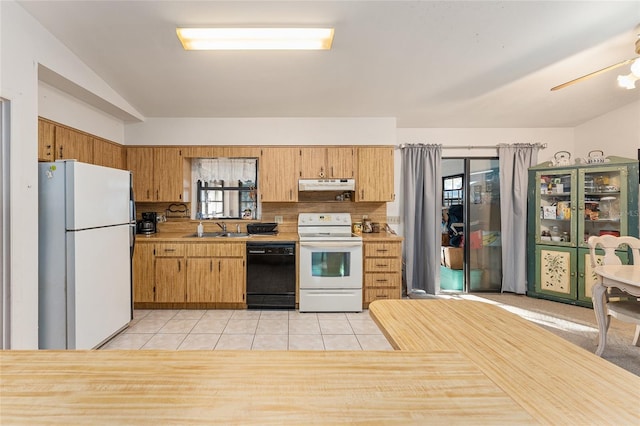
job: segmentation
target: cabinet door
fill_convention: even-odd
[[[301,172],[300,177],[305,178],[317,179],[320,178],[330,177],[326,165],[326,148],[316,147],[304,147],[300,149],[300,156],[301,160],[300,167]]]
[[[577,173],[576,169],[559,169],[536,173],[535,179],[539,189],[536,193],[536,206],[535,211],[539,213],[534,215],[535,225],[535,242],[544,244],[576,247],[580,237],[576,232],[576,224],[579,219],[581,209],[577,209],[576,201],[578,192]]]
[[[354,148],[350,147],[329,147],[327,150],[327,176],[333,178],[355,178],[354,163]]]
[[[186,291],[185,286],[185,273],[184,258],[155,257],[155,269],[156,297],[155,301],[161,303],[181,303],[185,302],[185,295]]]
[[[93,163],[93,144],[90,137],[87,134],[76,131],[72,129],[60,126],[55,126],[55,159],[75,159],[81,162],[89,163]]]
[[[587,249],[578,249],[578,300],[586,302],[591,302],[592,292],[593,287],[599,279],[591,265],[590,251]],[[616,251],[616,255],[620,258],[622,264],[629,264],[629,257],[627,252],[623,251]],[[601,265],[604,255],[604,251],[600,249],[596,249],[596,259],[597,265]]]
[[[154,302],[154,248],[153,244],[149,244],[137,243],[134,251],[133,264],[133,278],[134,302]]]
[[[186,302],[214,303],[216,300],[216,273],[214,272],[217,267],[217,260],[210,258],[187,258],[187,281]]]
[[[297,201],[298,190],[297,189],[299,173],[300,152],[298,148],[290,147],[266,147],[262,149],[259,165],[259,180],[258,185],[262,202],[288,202]]]
[[[538,245],[535,252],[536,292],[565,299],[575,299],[577,296],[577,273],[576,250],[569,247],[559,247]]]
[[[239,258],[219,258],[214,261],[218,264],[217,287],[217,302],[222,303],[244,303],[245,274],[244,269],[244,261]]]
[[[54,161],[55,135],[55,125],[39,118],[38,125],[38,161],[48,161],[46,162]]]
[[[127,169],[131,171],[133,176],[133,180],[134,196],[137,201],[154,201],[153,178],[154,163],[153,160],[153,148],[147,147],[130,147],[126,149],[127,165]]]
[[[393,147],[358,147],[358,177],[356,181],[357,188],[356,195],[356,201],[386,202],[394,200],[394,166]]]
[[[125,169],[124,152],[124,148],[117,144],[97,138],[93,138],[93,164],[120,169]]]
[[[153,169],[155,193],[154,201],[182,202],[183,198],[183,159],[180,148],[168,148],[156,147],[154,150],[154,164]]]
[[[627,207],[629,203],[628,195],[627,176],[628,171],[626,166],[583,167],[579,172],[579,183],[580,195],[578,201],[580,208],[578,219],[579,246],[583,248],[588,248],[587,239],[592,235],[598,236],[604,233],[615,234],[623,236],[630,235],[629,222],[629,214],[627,214]]]

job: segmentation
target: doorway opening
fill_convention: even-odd
[[[441,292],[491,292],[500,291],[502,279],[502,252],[501,248],[499,162],[498,158],[474,158],[442,158],[442,224],[441,281],[440,286]]]

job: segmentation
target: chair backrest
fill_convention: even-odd
[[[615,250],[621,245],[625,244],[631,248],[633,259],[633,264],[640,268],[640,239],[628,236],[619,237],[608,235],[601,236],[592,236],[588,239],[588,243],[590,250],[591,263],[592,267],[597,267],[596,249],[599,245],[605,252],[602,264],[606,265],[613,264],[620,264],[622,263],[619,257],[615,255]]]

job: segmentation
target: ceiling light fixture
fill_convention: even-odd
[[[619,86],[625,88],[629,90],[635,88],[635,84],[637,80],[640,80],[640,57],[631,63],[630,69],[631,73],[627,75],[618,75],[617,79]]]
[[[182,28],[178,27],[176,32],[185,50],[327,50],[331,48],[334,32],[334,28]]]

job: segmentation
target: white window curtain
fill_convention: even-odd
[[[442,216],[441,205],[442,184],[441,171],[442,145],[429,145],[417,144],[401,146],[402,185],[403,203],[402,209],[405,228],[404,252],[406,271],[407,296],[412,297],[419,297],[425,294],[435,295],[440,290],[440,270],[441,220]]]
[[[538,151],[542,148],[543,144],[499,144],[498,148],[500,173],[500,194],[503,278],[502,276],[502,292],[512,292],[518,294],[525,294],[527,289],[527,245],[527,202],[528,168],[537,164]]]

